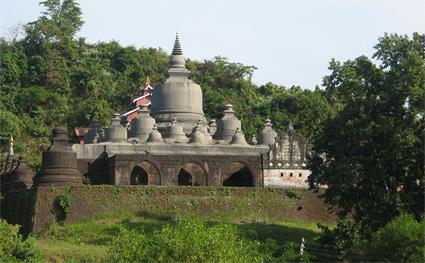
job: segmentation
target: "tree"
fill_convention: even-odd
[[[352,212],[355,220],[365,229],[376,230],[404,211],[412,213],[419,219],[423,213],[424,201],[423,197],[424,187],[424,156],[423,152],[424,138],[424,108],[423,101],[425,94],[425,35],[414,34],[412,38],[396,35],[386,35],[379,40],[374,58],[383,62],[378,66],[365,56],[342,63],[331,60],[330,67],[332,73],[324,78],[325,94],[337,110],[336,116],[325,121],[323,132],[314,143],[314,150],[316,154],[312,159],[309,166],[312,171],[309,181],[311,187],[316,188],[323,184],[328,186],[323,195],[328,204],[339,207],[342,216]]]
[[[36,249],[34,244],[36,240],[31,236],[25,240],[19,232],[19,225],[12,225],[8,224],[4,219],[0,219],[0,262],[44,262],[43,258],[40,252]]]

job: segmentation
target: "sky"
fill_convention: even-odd
[[[363,55],[372,56],[374,52],[373,47],[385,32],[412,35],[413,32],[425,33],[425,0],[242,0],[160,0],[77,0],[82,10],[85,23],[78,35],[92,42],[116,40],[123,45],[132,45],[139,48],[146,47],[161,48],[171,53],[176,32],[179,33],[184,56],[201,61],[218,56],[227,57],[230,61],[258,67],[251,80],[259,85],[271,82],[289,87],[295,85],[310,89],[322,84],[322,77],[330,73],[327,68],[331,58],[343,61]],[[37,19],[43,9],[36,0],[0,0],[0,36],[6,37],[10,36],[12,28]]]

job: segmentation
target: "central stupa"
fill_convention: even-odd
[[[176,35],[175,41],[170,61],[170,67],[168,71],[168,77],[166,81],[154,89],[152,96],[151,113],[156,120],[158,128],[161,133],[165,131],[167,127],[173,120],[177,120],[179,124],[183,127],[184,133],[190,134],[199,121],[199,120],[206,125],[206,120],[204,116],[202,100],[202,91],[200,86],[192,81],[188,77],[190,72],[185,66],[185,59],[183,55],[178,35]]]

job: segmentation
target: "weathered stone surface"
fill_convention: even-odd
[[[183,129],[186,134],[190,134],[199,119],[205,121],[202,105],[202,91],[200,86],[188,78],[190,71],[185,68],[185,59],[182,53],[178,37],[177,36],[170,62],[170,68],[168,71],[168,79],[159,86],[154,89],[152,96],[152,100],[151,113],[156,120],[159,131],[162,133],[166,130],[168,123],[175,118],[180,122]]]
[[[129,140],[137,140],[138,143],[145,143],[153,129],[155,125],[155,119],[153,118],[149,115],[149,111],[146,106],[142,106],[138,111],[138,117],[137,117],[131,121],[130,127]]]
[[[277,136],[277,134],[272,128],[272,124],[270,119],[266,119],[265,121],[264,128],[258,136],[257,141],[259,144],[272,145],[275,143],[275,140]]]
[[[68,143],[68,136],[66,128],[54,128],[53,131],[52,143],[48,150],[43,152],[42,161],[42,168],[40,174],[35,178],[35,186],[48,185],[77,185],[82,184],[82,178],[77,167],[77,154],[73,151]]]
[[[235,110],[234,112],[233,107],[231,104],[227,104],[224,112],[224,116],[217,122],[217,130],[214,135],[214,139],[223,141],[224,142],[229,142],[235,134],[235,133],[238,128],[241,129],[241,123],[239,119],[235,116]]]
[[[9,191],[24,190],[32,187],[33,183],[33,172],[31,168],[27,166],[25,157],[19,157],[17,166],[12,172],[8,182],[7,191]]]
[[[106,142],[113,143],[123,143],[127,141],[127,129],[124,128],[121,123],[121,119],[118,113],[115,113],[113,118],[112,121],[112,125],[107,130]]]

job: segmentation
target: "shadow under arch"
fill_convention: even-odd
[[[141,161],[136,164],[132,171],[130,178],[130,182],[133,186],[135,184],[142,185],[160,185],[160,176],[159,169],[152,163],[148,161]],[[134,176],[138,175],[138,177]]]
[[[239,187],[253,187],[254,185],[254,176],[249,167],[245,164],[241,162],[234,162],[230,164],[229,164],[224,171],[226,171],[224,175],[222,177],[222,185],[224,186]]]
[[[188,162],[181,166],[179,171],[178,178],[178,185],[204,186],[208,185],[207,184],[207,174],[205,170],[200,164],[193,162]]]
[[[133,169],[130,176],[130,184],[133,185],[148,185],[148,173],[141,167],[137,165],[133,168]]]

